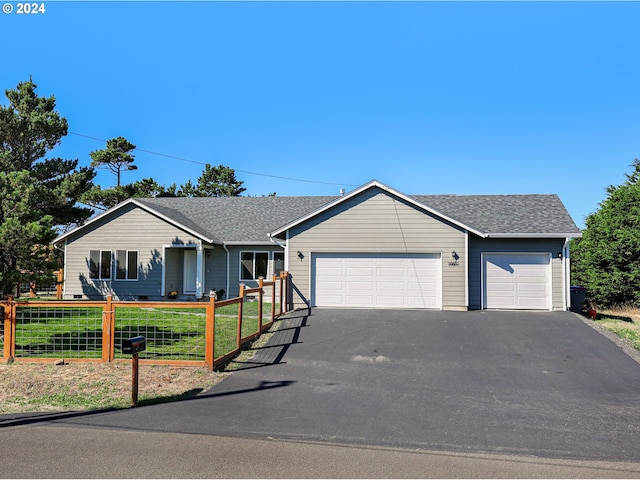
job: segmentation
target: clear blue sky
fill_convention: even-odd
[[[640,3],[577,2],[45,2],[45,14],[16,14],[17,2],[11,1],[15,13],[0,15],[0,88],[7,90],[32,76],[40,95],[56,95],[58,111],[68,119],[70,132],[55,153],[88,166],[90,152],[104,147],[104,143],[77,134],[105,140],[122,135],[143,149],[190,160],[179,160],[136,151],[137,171],[124,174],[124,183],[150,176],[163,185],[197,179],[206,163],[232,166],[250,195],[332,195],[376,179],[407,194],[457,193],[462,194],[558,193],[579,227],[605,197],[607,185],[622,183],[634,159],[640,156]],[[116,179],[103,169],[96,179],[105,188]]]

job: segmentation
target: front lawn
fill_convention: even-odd
[[[59,305],[42,307],[20,306],[17,310],[16,337],[16,357],[75,358],[97,359],[102,357],[102,329],[107,327],[103,320],[102,307],[70,307]],[[133,306],[115,306],[115,358],[129,358],[120,352],[123,339],[143,335],[147,340],[147,350],[139,356],[145,359],[205,360],[205,342],[206,308],[141,308]],[[215,356],[220,357],[234,350],[237,344],[238,304],[216,308],[215,325]],[[243,307],[242,337],[258,332],[258,302],[246,302]],[[270,303],[263,306],[264,323],[270,320]]]
[[[640,309],[636,308],[623,308],[625,309],[606,310],[598,314],[597,318],[595,321],[596,325],[600,326],[613,333],[626,341],[637,350],[640,350]]]

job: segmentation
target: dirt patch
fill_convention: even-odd
[[[115,407],[121,408],[130,406],[131,400],[132,372],[130,363],[98,363],[36,364],[15,362],[11,364],[0,364],[0,413],[39,412],[71,410],[84,410]],[[151,403],[194,396],[210,388],[223,379],[226,373],[213,372],[205,368],[139,365],[139,403]]]

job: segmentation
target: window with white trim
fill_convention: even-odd
[[[111,277],[111,250],[90,250],[89,259],[89,278],[100,280],[109,280]]]
[[[240,280],[256,280],[260,277],[266,278],[267,274],[269,258],[269,253],[266,252],[243,251],[245,252],[240,252]]]
[[[138,280],[138,251],[117,250],[115,260],[115,276],[116,280]]]

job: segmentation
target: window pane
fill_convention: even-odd
[[[99,278],[99,274],[100,270],[99,271],[100,257],[100,251],[96,250],[90,250],[89,267],[89,277],[93,279]]]
[[[126,251],[122,250],[116,250],[116,279],[126,279]]]
[[[275,275],[279,275],[283,270],[284,272],[284,252],[274,252],[274,259],[273,274]]]
[[[267,274],[268,262],[268,253],[264,252],[262,253],[255,253],[255,277],[256,279],[260,277],[266,278]]]
[[[127,278],[131,280],[137,280],[138,276],[138,251],[129,251],[127,261]]]
[[[253,252],[241,252],[241,280],[249,280],[253,279]]]
[[[111,268],[111,251],[101,251],[100,279],[111,279],[111,274],[110,270]]]

